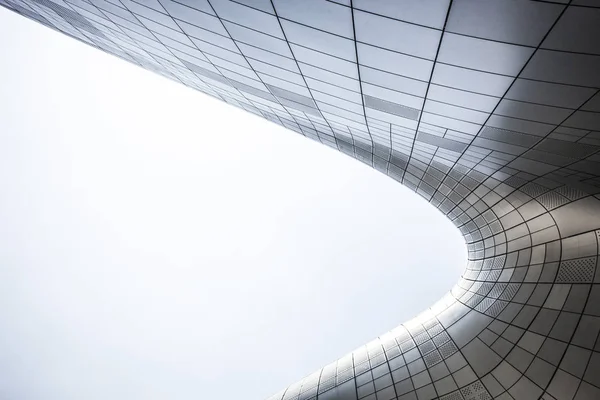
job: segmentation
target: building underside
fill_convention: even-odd
[[[63,0],[0,0],[3,6],[93,46],[258,115],[362,161],[409,188],[444,213],[464,235],[470,258],[458,283],[446,296],[411,320],[281,391],[268,400],[348,400],[430,399],[459,400],[513,399],[600,400],[600,267],[598,263],[600,227],[600,3],[596,0],[553,1],[385,0]]]

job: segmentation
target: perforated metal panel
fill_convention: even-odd
[[[565,283],[581,283],[592,282],[594,275],[597,258],[594,257],[585,258],[565,261],[561,263],[556,280],[556,282]]]

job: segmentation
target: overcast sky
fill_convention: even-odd
[[[0,292],[0,399],[14,400],[262,399],[414,316],[448,291],[463,270],[466,255],[462,237],[449,221],[417,195],[365,165],[302,136],[89,47],[0,7]]]

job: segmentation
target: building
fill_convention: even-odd
[[[93,46],[244,109],[343,152],[371,166],[413,190],[446,215],[465,236],[470,258],[462,277],[451,292],[420,315],[278,393],[268,400],[356,400],[423,399],[464,400],[509,399],[583,400],[600,399],[600,158],[600,3],[594,0],[553,1],[387,0],[0,0],[3,6]]]

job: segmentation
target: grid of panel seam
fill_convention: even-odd
[[[460,281],[444,298],[420,315],[274,395],[270,400],[352,399],[369,400],[411,399],[478,400],[493,399],[600,399],[600,194],[600,3],[596,0],[553,1],[395,0],[0,0],[3,6],[93,46],[244,109],[350,155],[409,187],[444,213],[466,237],[470,260]]]

